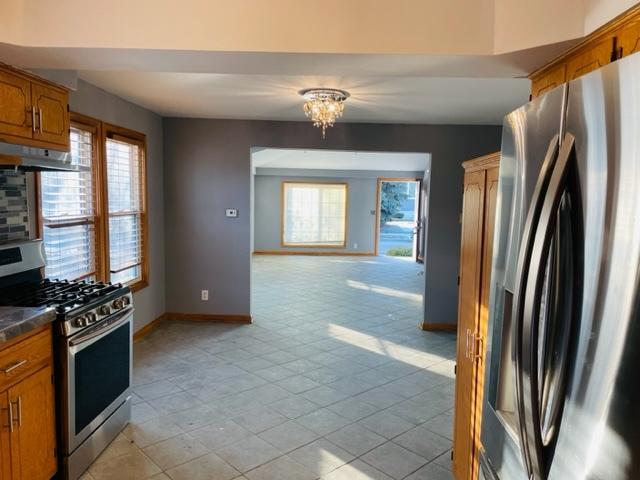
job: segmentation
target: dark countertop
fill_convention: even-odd
[[[55,309],[48,307],[6,307],[0,306],[0,349],[3,343],[13,339],[29,332],[41,326],[54,321],[56,317]]]

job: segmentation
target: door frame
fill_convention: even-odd
[[[383,182],[415,182],[419,185],[423,179],[414,177],[378,177],[377,180],[375,215],[374,237],[374,255],[379,257],[379,255],[380,220],[381,212],[381,187]],[[414,247],[413,255],[415,261],[415,256],[417,253]],[[420,214],[416,211],[416,215]]]

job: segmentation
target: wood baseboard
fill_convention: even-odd
[[[167,319],[167,314],[165,313],[158,317],[133,334],[133,341],[136,342],[140,340],[154,330],[159,326],[161,322]]]
[[[421,329],[424,331],[448,331],[453,332],[457,331],[457,324],[437,323],[429,323],[423,322],[421,325]]]
[[[374,252],[356,252],[322,251],[321,252],[315,251],[300,251],[278,250],[260,250],[252,252],[255,255],[295,255],[318,256],[376,256]]]
[[[165,314],[168,320],[183,320],[192,321],[215,322],[225,323],[244,324],[252,324],[252,319],[251,315],[218,314],[196,314],[172,312],[169,312]]]

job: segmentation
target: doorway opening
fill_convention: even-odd
[[[323,311],[340,301],[351,305],[360,292],[374,292],[373,299],[367,299],[369,310],[380,301],[379,312],[384,312],[384,303],[390,297],[406,299],[414,325],[423,319],[424,266],[411,260],[420,259],[424,238],[420,236],[426,213],[423,202],[429,182],[431,156],[427,153],[375,152],[336,150],[306,150],[265,147],[252,149],[250,226],[251,268],[251,312],[255,321],[270,317],[285,304],[290,303],[288,311],[298,313],[313,304]],[[395,229],[403,243],[392,246],[408,248],[402,257],[387,256],[387,248],[379,248],[380,216],[384,219],[382,242],[389,242]],[[399,190],[396,207],[389,219],[386,210],[381,214],[381,188],[384,194],[393,189]],[[326,289],[323,294],[317,289],[325,280],[337,290]],[[289,297],[305,300],[294,308]],[[400,183],[387,187],[385,182],[392,180]]]
[[[383,256],[402,257],[422,262],[424,257],[423,251],[424,247],[423,227],[424,223],[424,198],[422,186],[422,178],[378,178],[376,237],[376,253]]]

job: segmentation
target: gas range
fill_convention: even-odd
[[[31,307],[47,306],[55,308],[57,315],[60,333],[66,337],[71,336],[78,332],[95,324],[132,304],[132,297],[129,288],[120,284],[114,284],[99,282],[58,280],[44,279],[36,281],[31,279],[5,289],[0,289],[0,304],[5,305]]]
[[[132,299],[129,288],[120,284],[113,284],[100,282],[36,279],[33,274],[30,278],[26,277],[20,282],[14,285],[0,289],[0,305],[30,307],[54,307],[57,314],[59,332],[66,337],[70,336],[99,322],[110,315],[131,305]]]
[[[31,241],[0,246],[0,305],[26,307],[54,307],[58,316],[55,323],[55,372],[58,411],[59,451],[63,480],[77,480],[100,453],[119,434],[131,417],[132,342],[134,309],[130,289],[120,284],[85,281],[52,280],[43,278],[42,273],[46,263],[42,241]]]

